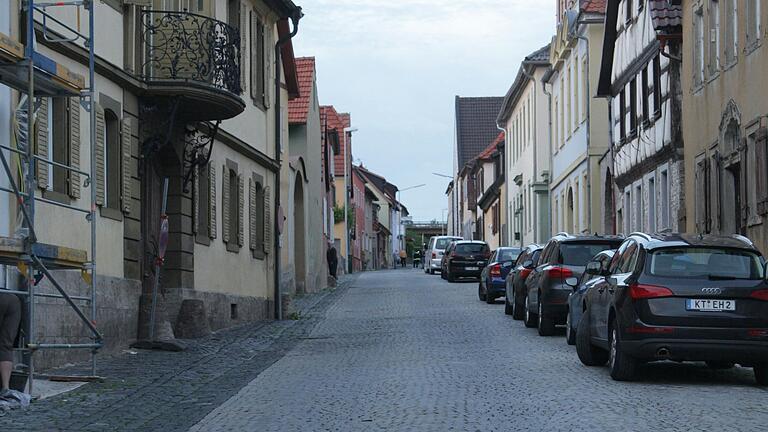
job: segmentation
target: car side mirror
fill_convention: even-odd
[[[532,269],[534,268],[534,264],[532,260],[527,260],[523,263],[523,267],[527,269]]]
[[[569,286],[575,289],[578,285],[578,278],[574,277],[570,277],[565,280],[565,283]]]
[[[601,275],[602,271],[602,264],[596,261],[592,261],[586,264],[585,273],[594,276]]]

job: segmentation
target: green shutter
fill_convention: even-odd
[[[72,168],[80,170],[81,137],[80,130],[80,106],[78,98],[71,98],[68,100],[69,122],[69,136],[70,164]],[[80,198],[81,194],[80,174],[72,170],[69,175],[70,181],[69,188],[68,188],[70,196],[76,199]]]
[[[41,102],[38,109],[35,123],[36,129],[35,143],[36,145],[36,154],[42,159],[36,161],[36,175],[39,189],[48,189],[49,166],[41,160],[47,160],[49,151],[48,144],[49,137],[51,132],[48,128],[48,120],[50,113],[50,100],[47,98],[41,98]]]
[[[209,211],[207,216],[209,232],[209,238],[213,239],[217,238],[217,209],[216,176],[215,164],[211,163],[208,165],[209,175]]]
[[[96,163],[95,167],[96,171],[95,176],[96,198],[96,204],[103,207],[105,200],[105,118],[104,109],[99,104],[94,103],[96,118],[95,150],[96,156]]]
[[[253,179],[249,177],[249,250],[257,250],[256,240],[257,242],[256,229],[256,200],[257,200],[255,183]]]
[[[263,250],[265,254],[269,254],[271,252],[272,240],[272,212],[270,207],[271,199],[270,194],[272,189],[268,186],[264,188],[264,224],[263,228],[264,232],[264,237]]]
[[[238,220],[237,229],[238,241],[238,245],[242,247],[244,244],[244,227],[245,223],[244,218],[244,180],[242,175],[238,175]]]
[[[132,192],[131,188],[132,182],[132,174],[131,170],[132,164],[131,150],[132,140],[132,127],[130,118],[124,118],[121,123],[121,189],[122,211],[129,214],[131,210],[131,200]]]

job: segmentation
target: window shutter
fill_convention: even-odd
[[[192,230],[193,234],[197,234],[199,232],[200,216],[199,208],[200,194],[199,170],[202,168],[198,165],[193,171],[192,204],[193,208],[192,223]]]
[[[217,211],[216,204],[217,200],[216,187],[216,170],[214,164],[208,164],[209,176],[209,191],[208,189],[209,197],[209,212],[207,217],[209,232],[209,237],[213,239],[217,238]]]
[[[254,180],[249,178],[249,246],[250,250],[257,250],[256,239],[257,239],[256,232],[256,190]]]
[[[711,157],[709,165],[710,172],[709,179],[709,197],[711,225],[710,233],[719,233],[720,229],[720,188],[721,183],[720,168],[719,153],[715,152]]]
[[[104,173],[105,167],[105,116],[103,107],[96,103],[93,104],[96,111],[96,152],[96,171],[95,175],[96,199],[96,204],[101,206],[104,205],[105,197],[105,177]]]
[[[36,144],[36,155],[47,161],[49,152],[48,141],[50,132],[48,129],[48,121],[50,105],[48,98],[41,98],[41,103],[37,111],[36,128],[37,128],[35,140]],[[47,189],[48,185],[49,165],[39,160],[36,163],[36,175],[39,189]]]
[[[229,202],[231,198],[229,193],[230,187],[230,181],[227,167],[225,164],[223,168],[222,187],[222,224],[223,230],[222,239],[227,244],[230,240],[230,225]]]
[[[241,89],[245,91],[247,79],[246,78],[249,69],[246,67],[248,58],[247,54],[249,51],[246,45],[248,40],[247,36],[248,30],[248,10],[247,3],[243,2],[240,2],[239,18],[240,24],[239,35],[240,33],[240,75]]]
[[[259,64],[258,39],[259,41],[258,32],[258,19],[256,14],[254,11],[250,11],[250,45],[249,49],[250,53],[250,95],[253,100],[258,100],[258,96],[259,86],[257,85],[257,81],[261,74],[261,72],[258,68]]]
[[[258,100],[266,107],[269,105],[267,95],[266,84],[268,71],[267,65],[272,64],[270,61],[270,50],[266,49],[267,45],[266,40],[266,34],[265,26],[261,21],[257,19],[257,26],[256,31],[257,39],[257,45],[256,49],[257,57],[257,86],[258,84],[257,93]]]
[[[131,191],[132,174],[131,170],[132,164],[131,152],[132,138],[131,118],[124,118],[121,123],[121,170],[122,176],[121,180],[122,184],[121,191],[122,189],[122,208],[124,213],[130,213],[131,209],[131,205],[132,189]]]
[[[264,237],[263,250],[265,254],[269,254],[271,252],[272,238],[272,214],[270,205],[271,201],[270,192],[271,194],[271,188],[267,186],[264,189]]]
[[[70,166],[75,169],[80,169],[81,138],[80,131],[80,108],[79,99],[71,97],[68,101],[69,127]],[[81,198],[81,189],[80,174],[74,171],[70,171],[69,176],[70,180],[69,191],[70,196],[76,199]]]
[[[696,232],[700,233],[704,232],[706,223],[706,195],[705,190],[706,186],[705,179],[705,168],[706,160],[702,159],[696,163],[695,172],[695,191],[696,195],[695,204],[695,224]]]
[[[238,224],[237,229],[238,241],[238,245],[242,247],[244,244],[244,186],[244,180],[242,175],[238,175]]]
[[[766,159],[766,146],[768,143],[768,129],[763,127],[756,132],[755,139],[755,149],[757,173],[757,196],[758,204],[757,209],[759,214],[765,214],[768,210],[768,162]]]
[[[742,163],[742,167],[740,175],[741,190],[736,192],[741,195],[741,218],[742,226],[746,228],[751,211],[750,206],[755,204],[750,202],[749,186],[748,183],[755,181],[754,174],[749,171],[749,164],[745,162],[749,159],[747,140],[746,137],[742,137],[740,150],[739,152]]]

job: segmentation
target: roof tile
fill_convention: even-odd
[[[288,105],[289,119],[289,124],[304,124],[306,123],[315,80],[315,57],[303,57],[295,59],[297,72],[300,96],[289,101]]]
[[[456,116],[458,163],[459,169],[473,159],[487,147],[489,143],[497,137],[499,132],[496,122],[497,116],[502,106],[504,97],[462,97],[456,96]]]

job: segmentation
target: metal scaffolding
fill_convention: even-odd
[[[34,374],[34,355],[37,350],[58,349],[85,349],[91,351],[91,375],[96,376],[96,352],[103,344],[102,336],[96,327],[96,188],[94,182],[96,167],[95,54],[94,47],[94,4],[93,0],[51,1],[21,0],[26,23],[23,56],[16,61],[7,57],[0,67],[0,82],[26,95],[26,140],[18,140],[15,147],[0,142],[0,162],[11,186],[0,190],[15,195],[23,223],[21,234],[14,237],[0,238],[0,264],[17,267],[22,276],[18,290],[3,291],[24,296],[27,315],[23,328],[21,348],[29,377],[29,390],[31,394]],[[42,98],[72,97],[77,99],[88,114],[89,133],[90,169],[86,171],[72,165],[71,160],[64,164],[37,154],[34,146],[36,109],[42,102]],[[90,253],[39,242],[35,229],[36,202],[60,207],[85,214],[85,220],[90,226]],[[35,337],[35,301],[38,297],[64,299],[90,332],[91,343],[39,343]],[[70,179],[74,176],[84,178],[83,186],[90,189],[90,207],[85,209],[36,195],[37,180],[36,175],[38,163],[65,170]],[[35,50],[35,26],[47,44],[68,43],[82,44],[88,51],[88,79],[79,86],[67,81],[67,73],[62,74],[62,67]],[[90,288],[90,296],[71,296],[57,279],[56,271],[79,271]],[[77,7],[78,28],[73,28],[49,13],[49,8]],[[59,294],[39,292],[35,287],[46,278]],[[79,30],[81,9],[88,13],[87,35]],[[6,153],[18,157],[17,177]],[[90,305],[90,313],[86,313],[78,303]],[[51,28],[52,22],[57,31]]]

